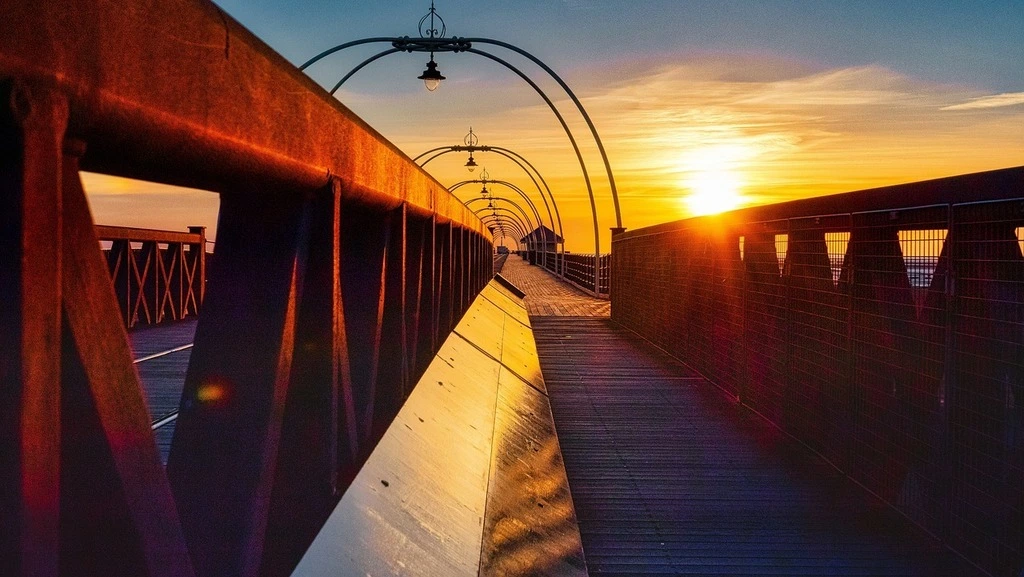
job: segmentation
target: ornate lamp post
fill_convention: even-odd
[[[478,137],[473,132],[472,126],[470,128],[468,133],[464,138],[464,144],[470,148],[469,157],[465,165],[469,172],[473,172],[477,166],[473,156],[473,148],[474,150],[479,142]]]
[[[436,12],[433,1],[432,1],[429,13],[420,20],[418,26],[421,37],[433,39],[440,37],[444,37],[446,29],[443,19]],[[431,50],[429,60],[424,71],[418,78],[424,81],[426,89],[431,92],[437,89],[446,77],[441,75],[434,60],[434,54]],[[424,24],[429,16],[430,21],[429,28],[424,32]],[[441,28],[439,32],[434,21],[440,22]]]

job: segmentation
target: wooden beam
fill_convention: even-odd
[[[61,573],[66,575],[151,576],[191,576],[192,572],[173,497],[152,436],[151,420],[141,388],[111,282],[99,246],[79,176],[76,156],[67,156],[63,170],[62,297],[65,320],[62,365],[61,534]]]

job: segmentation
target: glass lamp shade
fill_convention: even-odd
[[[435,91],[440,85],[442,80],[446,79],[437,69],[437,64],[432,59],[426,64],[426,68],[424,71],[418,78],[424,81],[424,84],[428,91]]]
[[[424,81],[425,86],[428,91],[435,91],[439,87],[441,83],[441,79],[431,78],[425,78]]]

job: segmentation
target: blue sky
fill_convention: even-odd
[[[727,200],[733,205],[756,204],[1024,164],[1024,1],[912,1],[891,0],[653,1],[559,0],[515,2],[440,0],[435,4],[451,35],[487,37],[511,42],[535,54],[565,78],[587,108],[603,138],[618,182],[624,222],[630,228],[681,218],[708,209],[708,199]],[[351,78],[337,98],[413,157],[431,147],[460,143],[471,125],[482,143],[513,148],[534,162],[556,190],[570,250],[592,250],[592,219],[579,165],[556,119],[530,88],[500,66],[473,55],[438,54],[436,60],[448,80],[432,94],[415,78],[423,69],[426,54],[396,54],[375,63]],[[369,36],[417,36],[416,23],[430,8],[424,0],[393,2],[225,0],[218,5],[295,65],[334,45]],[[525,61],[495,50],[528,72],[553,97],[577,137],[593,177],[601,230],[613,226],[608,186],[587,129],[554,83]],[[159,198],[160,187],[114,186],[93,178],[86,180],[99,223],[145,211],[125,209],[125,203]],[[388,46],[353,48],[313,66],[307,72],[328,87],[363,59]],[[462,156],[448,155],[428,167],[443,184],[466,179]],[[517,168],[499,159],[480,158],[493,176],[529,187]],[[140,194],[130,201],[121,195],[130,188]]]
[[[510,2],[442,0],[435,5],[448,26],[449,35],[489,37],[508,40],[529,49],[560,70],[586,63],[685,52],[747,52],[772,53],[834,67],[879,64],[928,81],[964,83],[999,91],[1020,91],[1024,73],[1024,4],[1018,0],[974,1],[841,0],[687,1],[658,0],[637,2],[581,0]],[[351,39],[380,35],[414,35],[416,23],[430,5],[422,0],[386,2],[224,0],[217,4],[296,64],[323,48]]]

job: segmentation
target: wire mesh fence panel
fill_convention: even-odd
[[[887,213],[855,214],[848,255],[853,277],[850,285],[851,303],[852,340],[850,474],[888,501],[893,502],[899,493],[906,474],[906,457],[901,438],[901,407],[910,378],[906,361],[912,324],[915,320],[913,300],[898,237],[899,224]]]
[[[787,222],[777,222],[751,226],[768,230],[745,234],[744,259],[746,278],[745,331],[748,381],[744,401],[774,422],[781,423],[783,415],[783,396],[786,386],[786,365],[787,359],[786,326],[787,314],[784,282],[777,251],[776,230],[785,230]]]
[[[1024,204],[1024,170],[1013,169],[856,193],[825,203],[802,201],[736,213],[727,218],[699,218],[622,234],[615,240],[612,318],[649,338],[837,465],[845,473],[992,575],[1017,577],[1024,565]],[[819,214],[818,210],[832,206],[851,209],[847,214]]]
[[[711,336],[713,351],[712,362],[708,369],[708,374],[713,376],[716,384],[735,395],[740,396],[745,377],[744,367],[745,363],[743,333],[744,328],[743,265],[739,249],[739,235],[732,231],[714,237],[713,241],[714,267],[710,298],[713,312]]]
[[[788,239],[789,264],[786,270],[788,313],[787,333],[789,346],[788,379],[785,400],[785,426],[811,446],[838,464],[845,461],[844,444],[848,412],[848,384],[849,354],[848,336],[849,300],[847,292],[840,290],[833,277],[833,269],[826,240],[826,232],[837,227],[849,230],[849,216],[828,218],[800,219],[791,221]]]
[[[944,529],[949,481],[949,455],[946,382],[948,373],[947,357],[949,345],[947,279],[949,262],[946,240],[948,232],[949,207],[941,206],[899,212],[897,235],[912,302],[914,316],[902,341],[900,381],[895,406],[898,444],[894,448],[905,472],[893,502],[908,516],[935,534],[941,535]]]
[[[1024,550],[1024,442],[1024,298],[1024,257],[1021,252],[1019,229],[1024,223],[1024,205],[1018,201],[957,206],[953,218],[953,267],[956,283],[956,303],[952,324],[954,332],[954,383],[951,402],[953,465],[950,539],[971,556],[990,566],[1009,572],[1019,568]]]
[[[713,345],[712,341],[714,309],[713,302],[714,289],[713,270],[713,254],[707,237],[692,230],[689,240],[684,245],[686,250],[685,265],[687,273],[682,282],[685,293],[685,305],[683,309],[688,359],[693,359],[692,365],[703,374],[710,374],[712,367]]]

